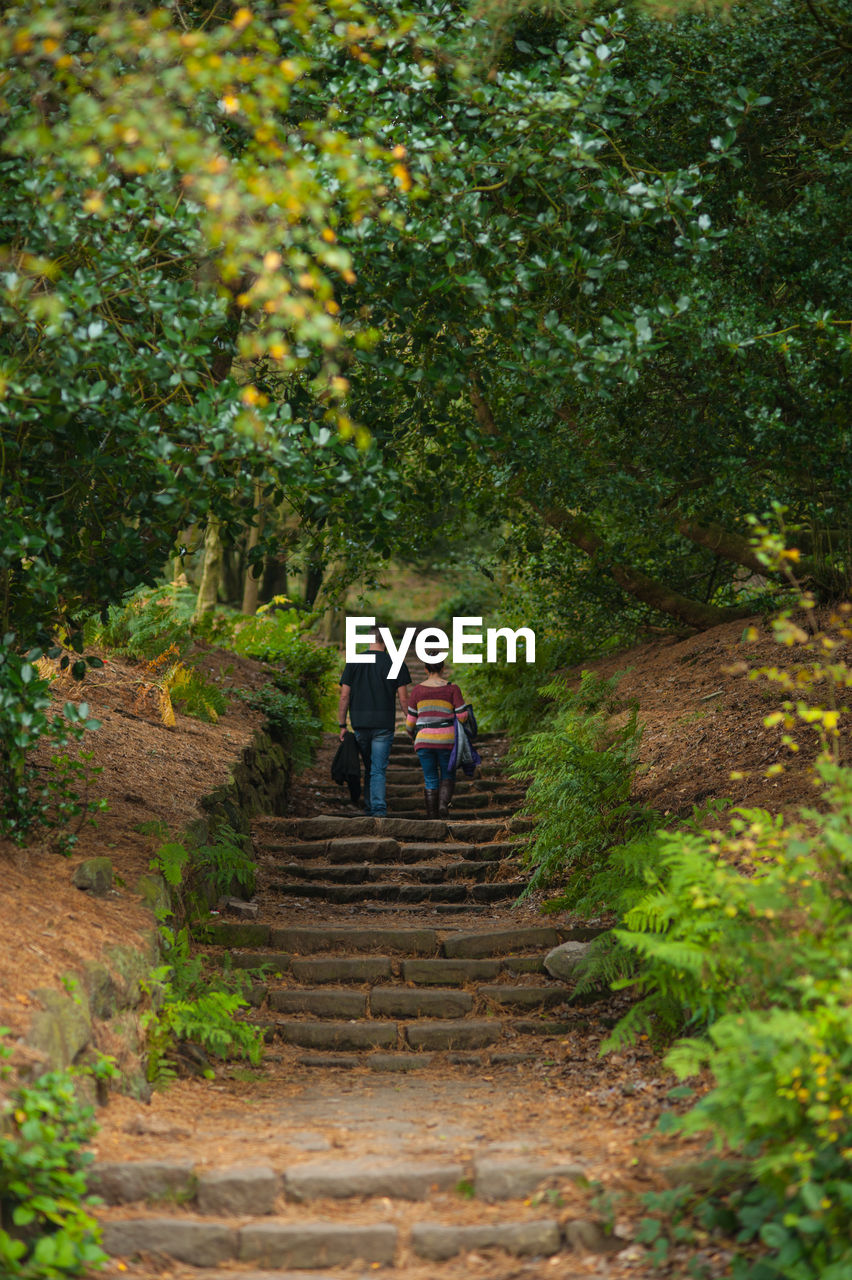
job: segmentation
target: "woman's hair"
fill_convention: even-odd
[[[443,670],[445,663],[443,659],[441,661],[429,663],[430,662],[424,662],[424,666],[427,672],[431,674],[439,673]]]

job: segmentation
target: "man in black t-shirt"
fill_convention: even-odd
[[[386,770],[394,734],[395,718],[395,701],[398,700],[404,717],[407,711],[410,675],[405,662],[396,677],[390,677],[391,659],[377,629],[369,651],[375,657],[372,663],[347,663],[340,678],[341,691],[338,710],[338,719],[341,741],[346,730],[347,710],[365,766],[364,792],[365,798],[365,813],[374,816],[383,816],[387,813],[386,792]]]

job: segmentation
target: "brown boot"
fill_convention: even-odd
[[[438,804],[439,792],[432,790],[432,791],[424,789],[424,796],[426,815],[426,820],[435,820],[438,816]]]
[[[455,779],[449,777],[441,780],[439,785],[437,815],[439,818],[446,819],[449,815],[449,806],[454,792],[455,784]]]

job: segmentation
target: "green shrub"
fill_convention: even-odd
[[[85,1169],[94,1157],[83,1149],[96,1132],[92,1109],[81,1105],[75,1095],[73,1078],[69,1072],[50,1072],[30,1084],[14,1087],[0,1109],[0,1269],[7,1280],[53,1280],[65,1276],[79,1276],[109,1261],[99,1244],[99,1228],[87,1208],[98,1202],[87,1195]],[[9,1050],[0,1044],[0,1060],[9,1058]],[[10,1068],[4,1067],[0,1075],[8,1081]]]
[[[852,1013],[852,770],[823,759],[817,767],[824,784],[823,809],[805,811],[792,823],[760,810],[735,810],[726,829],[659,833],[656,868],[646,868],[647,890],[625,915],[625,927],[613,932],[620,949],[630,955],[636,971],[613,986],[632,985],[640,997],[604,1047],[618,1047],[642,1034],[692,1034],[671,1047],[665,1062],[682,1080],[709,1069],[715,1085],[677,1124],[687,1133],[711,1132],[720,1146],[738,1149],[750,1157],[750,1177],[725,1203],[736,1238],[757,1248],[760,1256],[743,1255],[733,1274],[753,1280],[840,1280],[852,1273],[852,1244],[847,1230],[852,1201]]]
[[[609,851],[647,832],[660,816],[629,801],[641,735],[634,708],[627,711],[623,724],[613,724],[615,677],[606,681],[584,671],[579,689],[571,691],[564,679],[556,679],[540,691],[552,707],[552,726],[524,738],[511,769],[512,777],[530,781],[523,812],[534,816],[536,824],[527,846],[526,859],[533,870],[529,890],[557,883],[566,885],[554,906],[591,910],[602,905],[601,890],[596,878],[605,867]]]
[[[39,648],[23,656],[12,648],[14,637],[8,634],[0,651],[0,837],[22,844],[41,828],[58,832],[54,842],[61,853],[68,854],[75,844],[81,825],[105,803],[88,797],[91,782],[100,770],[92,767],[90,755],[70,756],[68,746],[80,742],[86,732],[100,728],[100,722],[90,717],[87,703],[66,702],[61,712],[54,712],[49,680],[40,675],[36,664],[43,655]],[[34,763],[33,753],[40,742],[48,744],[51,752],[50,767],[46,769]],[[86,665],[100,665],[99,659],[79,660],[85,674]],[[68,822],[79,817],[76,829],[67,830]]]
[[[262,712],[266,719],[267,728],[271,737],[285,748],[292,762],[294,770],[299,770],[310,764],[322,735],[323,722],[313,711],[306,695],[300,690],[293,690],[287,675],[278,675],[272,683],[267,683],[255,692],[242,695],[249,706]]]

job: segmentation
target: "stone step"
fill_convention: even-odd
[[[470,787],[483,780],[501,780],[505,785],[525,787],[529,784],[525,779],[512,776],[512,764],[507,753],[502,750],[479,747],[480,761],[473,774],[465,774],[460,767],[457,772],[457,781],[459,786]],[[404,752],[391,752],[386,769],[387,782],[419,781],[422,785],[424,775],[419,757],[411,750]]]
[[[269,887],[281,898],[295,898],[315,900],[341,905],[375,902],[410,904],[429,903],[493,902],[517,899],[527,886],[527,880],[490,881],[468,884],[463,881],[451,883],[400,883],[393,881],[380,881],[368,883],[335,883],[308,881],[289,881],[274,883]]]
[[[467,791],[457,787],[451,802],[451,807],[466,810],[497,808],[504,809],[508,808],[519,809],[525,800],[525,793],[507,788],[496,789],[489,791]],[[419,812],[425,808],[424,788],[422,782],[418,785],[409,785],[387,788],[386,794],[388,810],[402,813],[412,809]],[[315,789],[317,797],[324,804],[333,800],[347,800],[335,783],[321,785]]]
[[[259,845],[255,848],[268,854],[281,854],[288,859],[313,860],[324,859],[331,863],[344,865],[358,863],[380,864],[385,863],[413,863],[436,859],[456,859],[460,861],[500,861],[521,854],[525,846],[523,840],[506,841],[482,844],[455,842],[405,842],[374,837],[355,837],[350,839],[338,838],[332,840],[286,841]]]
[[[250,951],[232,954],[231,961],[234,968],[246,969],[265,968],[268,974],[290,975],[299,982],[309,985],[350,983],[373,984],[398,977],[410,986],[461,986],[473,983],[494,981],[504,974],[514,976],[544,972],[544,955],[509,955],[486,959],[402,958],[389,955],[326,955],[302,957],[280,952]]]
[[[464,859],[448,863],[421,862],[383,863],[374,865],[364,862],[353,863],[299,862],[269,864],[270,872],[282,875],[293,881],[304,880],[344,885],[365,884],[389,878],[402,881],[415,881],[421,884],[434,884],[457,880],[487,881],[497,877],[508,878],[508,873],[517,871],[519,867],[517,860],[488,861]]]
[[[381,954],[388,952],[410,956],[457,959],[474,959],[503,956],[514,957],[519,953],[532,952],[542,955],[563,941],[587,940],[605,931],[603,927],[589,927],[558,929],[551,925],[467,930],[442,933],[430,928],[340,926],[278,927],[269,924],[219,921],[205,926],[202,941],[230,948],[245,948],[256,954],[259,948],[269,948],[272,953],[300,956],[332,952],[343,947],[346,953],[371,951]]]
[[[587,1247],[588,1233],[579,1234],[579,1227],[590,1228],[594,1225],[581,1220],[561,1226],[556,1217],[524,1218],[518,1221],[492,1220],[473,1224],[442,1223],[431,1220],[413,1223],[409,1228],[379,1221],[364,1225],[349,1221],[308,1221],[270,1218],[234,1226],[225,1220],[185,1217],[114,1218],[103,1222],[103,1247],[112,1258],[124,1258],[151,1254],[199,1268],[228,1267],[227,1271],[199,1273],[199,1280],[227,1280],[228,1276],[243,1276],[245,1280],[271,1280],[274,1272],[289,1274],[366,1264],[373,1268],[392,1265],[397,1257],[439,1263],[465,1253],[496,1249],[515,1257],[554,1257],[577,1241],[579,1247]],[[232,1264],[248,1264],[265,1268],[262,1272],[232,1271]]]
[[[413,1202],[427,1202],[435,1192],[453,1192],[463,1180],[480,1203],[496,1203],[525,1198],[537,1190],[561,1180],[584,1182],[588,1176],[585,1166],[575,1161],[483,1156],[464,1163],[450,1160],[392,1160],[370,1157],[313,1160],[286,1168],[242,1165],[219,1168],[196,1168],[191,1160],[156,1160],[97,1162],[87,1169],[87,1187],[109,1205],[147,1204],[161,1199],[205,1216],[216,1214],[233,1217],[273,1215],[279,1195],[291,1203],[304,1204],[318,1200],[383,1198]]]
[[[570,999],[572,989],[561,984],[529,985],[514,983],[489,983],[460,990],[458,983],[455,987],[384,985],[378,983],[367,990],[327,986],[315,987],[302,986],[273,988],[259,983],[253,993],[253,1003],[259,1006],[265,1002],[270,1013],[290,1015],[306,1015],[316,1019],[356,1021],[360,1019],[409,1018],[460,1019],[474,1013],[478,1009],[517,1010],[541,1010],[563,1005]]]
[[[498,790],[502,787],[523,788],[521,783],[509,778],[498,761],[483,762],[472,779],[459,770],[456,778],[457,790]],[[418,765],[389,762],[386,776],[387,786],[423,786],[423,769]]]
[[[523,1035],[557,1036],[567,1034],[572,1026],[568,1022],[541,1018],[475,1017],[433,1019],[424,1017],[407,1023],[369,1019],[343,1021],[305,1018],[295,1019],[251,1019],[252,1023],[262,1028],[268,1038],[276,1038],[289,1045],[320,1051],[369,1051],[375,1049],[402,1051],[424,1051],[475,1050],[492,1046],[505,1038]]]
[[[480,810],[485,817],[492,816],[494,810],[499,810],[499,816],[506,816],[518,810],[523,801],[523,797],[514,793],[493,792],[474,794],[455,794],[450,805],[451,816],[457,816],[458,811],[464,811],[464,815],[474,817]],[[412,811],[425,813],[423,787],[416,789],[412,789],[409,794],[387,795],[388,812],[392,815],[403,814]]]
[[[447,932],[426,928],[343,925],[279,927],[263,923],[219,921],[199,929],[200,940],[211,945],[239,950],[230,958],[237,967],[256,967],[243,962],[247,955],[253,960],[259,956],[266,956],[270,964],[288,964],[293,957],[333,953],[340,947],[344,954],[370,952],[439,959],[468,960],[503,957],[516,964],[524,953],[534,953],[525,957],[531,960],[541,958],[561,942],[590,940],[607,931],[605,926],[584,926],[558,929],[553,926],[522,926],[503,928],[483,928]]]
[[[401,842],[442,842],[448,838],[454,842],[481,843],[532,830],[532,819],[514,817],[501,822],[493,819],[476,821],[408,819],[399,817],[350,817],[338,815],[324,815],[310,818],[278,819],[259,828],[259,837],[262,842],[302,841],[344,839],[373,836],[396,839]]]

